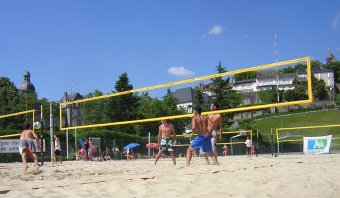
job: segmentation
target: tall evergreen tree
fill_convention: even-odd
[[[229,77],[224,78],[222,77],[218,77],[211,80],[212,82],[211,90],[213,93],[213,97],[214,101],[219,103],[221,109],[232,108],[237,106],[241,104],[242,99],[239,97],[243,97],[239,94],[236,94],[236,91],[232,90]],[[221,62],[218,63],[220,64],[216,66],[216,70],[218,73],[222,73],[226,72],[226,69],[222,66]]]
[[[106,114],[109,119],[113,122],[124,121],[135,120],[137,117],[138,98],[137,94],[131,93],[122,95],[119,96],[111,97],[108,103],[108,107],[105,114]],[[113,91],[113,93],[122,92],[128,91],[133,89],[133,85],[128,82],[130,82],[127,73],[122,73],[119,77],[114,87],[116,91]],[[122,126],[118,127],[121,131],[129,133],[134,132],[134,128],[130,125],[126,125],[128,126]]]
[[[204,98],[203,94],[199,89],[195,89],[194,91],[194,95],[193,106],[198,106],[202,107],[204,104]]]

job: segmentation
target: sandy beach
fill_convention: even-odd
[[[23,174],[22,163],[14,163],[0,164],[0,197],[124,197],[288,197],[340,197],[340,173],[339,169],[340,159],[340,154],[310,155],[281,155],[277,158],[267,154],[249,159],[245,156],[235,156],[219,157],[220,166],[206,165],[204,159],[194,157],[190,167],[185,167],[185,158],[177,158],[177,166],[172,165],[171,159],[161,159],[155,167],[153,160],[111,161],[98,162],[66,161],[60,166],[52,166],[50,162],[45,163],[40,174]],[[31,162],[29,171],[33,170]]]

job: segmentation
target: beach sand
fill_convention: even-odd
[[[219,157],[220,166],[206,165],[204,159],[194,157],[190,167],[185,167],[185,158],[177,158],[177,166],[173,165],[170,158],[160,160],[155,167],[154,160],[110,161],[99,162],[65,161],[61,166],[52,166],[50,162],[45,162],[44,166],[40,168],[43,172],[39,174],[23,174],[23,168],[22,163],[0,163],[0,197],[120,197],[251,197],[340,197],[340,154],[308,155],[299,154],[297,155],[281,155],[277,157],[266,155],[254,157],[250,159],[245,156],[235,156]],[[29,171],[34,170],[31,162]]]

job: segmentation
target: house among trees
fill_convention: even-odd
[[[242,92],[254,92],[264,90],[270,90],[274,88],[276,89],[277,85],[279,90],[289,90],[294,89],[293,81],[297,78],[295,77],[297,77],[295,73],[288,73],[278,74],[278,76],[276,76],[276,71],[274,70],[266,70],[259,72],[258,76],[255,78],[238,81],[234,81],[232,85],[233,89],[234,90]]]
[[[228,84],[229,88],[243,94],[241,105],[246,105],[260,103],[269,103],[277,100],[277,96],[274,97],[273,101],[263,101],[259,93],[263,91],[276,90],[278,89],[283,96],[279,96],[281,101],[290,101],[303,99],[305,93],[303,91],[305,89],[303,85],[307,80],[307,75],[303,65],[296,65],[294,69],[292,67],[281,69],[278,72],[274,69],[270,69],[253,72],[248,72],[235,75],[230,84]],[[336,64],[334,65],[322,65],[320,62],[316,61],[312,64],[312,73],[316,80],[313,80],[313,94],[316,100],[333,99],[335,98],[336,81],[335,72],[340,70],[336,65],[337,62],[331,50],[329,50],[326,59],[327,64]],[[195,90],[199,90],[204,95],[205,101],[211,101],[214,96],[212,89],[212,83],[207,84],[201,84],[193,89],[189,87],[176,90],[173,95],[179,100],[178,107],[183,107],[187,112],[191,112],[195,96]],[[278,94],[275,92],[273,96]]]
[[[192,111],[193,106],[193,102],[195,98],[195,93],[194,89],[190,87],[188,87],[184,88],[178,89],[174,91],[173,96],[177,98],[178,100],[177,108],[183,108],[186,112],[191,113]],[[207,94],[206,93],[202,93],[203,99],[205,103],[209,103],[212,101],[211,97]]]
[[[327,89],[330,90],[334,89],[335,82],[334,75],[334,71],[326,68],[317,68],[312,70],[313,75],[319,80],[323,80],[325,83]],[[305,79],[307,78],[307,75],[305,70],[297,70],[296,73],[298,77],[302,79],[302,78]]]
[[[66,106],[67,105],[62,106],[63,114],[64,115],[62,119],[63,119],[63,123],[64,127],[74,126],[78,126],[83,125],[83,122],[81,118],[81,113],[79,103],[75,103],[77,104],[73,104]],[[60,103],[69,101],[69,102],[83,99],[83,96],[78,93],[78,92],[68,95],[66,91],[64,94],[64,95],[61,100],[59,100]]]

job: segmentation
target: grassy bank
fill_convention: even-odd
[[[251,124],[254,129],[257,129],[262,136],[265,141],[270,139],[271,128],[278,128],[297,127],[308,126],[329,125],[340,124],[340,110],[323,110],[325,111],[308,112],[293,114],[289,114],[281,116],[264,118],[262,119],[253,121]],[[314,136],[326,135],[331,134],[334,136],[340,137],[340,127],[331,127],[327,128],[314,129],[316,128],[301,130],[303,129],[297,130],[291,130],[281,131],[279,135],[285,135],[287,132],[293,135]],[[274,135],[276,130],[273,130]],[[334,141],[338,142],[339,140]]]

